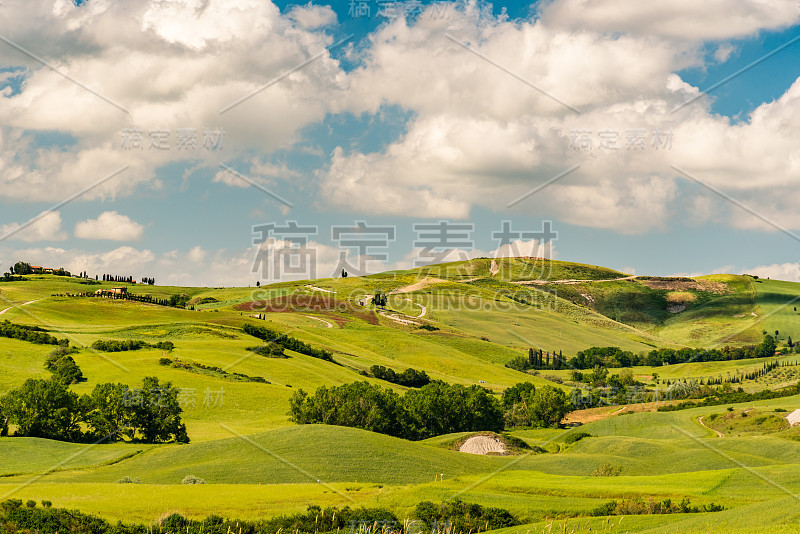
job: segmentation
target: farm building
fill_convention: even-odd
[[[95,291],[95,295],[107,298],[124,298],[125,295],[127,295],[127,287],[113,287],[109,289],[100,289]]]

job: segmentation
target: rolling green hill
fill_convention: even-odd
[[[458,498],[507,509],[529,524],[507,532],[539,532],[555,526],[577,532],[611,528],[641,531],[721,532],[737,523],[756,533],[761,527],[750,515],[763,512],[779,531],[800,520],[799,514],[768,511],[791,503],[785,492],[800,492],[800,433],[782,426],[783,411],[800,408],[800,396],[726,406],[614,416],[585,424],[579,429],[519,429],[512,435],[547,452],[512,456],[467,455],[450,448],[464,433],[414,443],[352,428],[291,424],[287,403],[294,392],[364,380],[403,392],[406,388],[363,375],[373,365],[424,370],[431,378],[467,385],[479,384],[497,393],[523,380],[570,389],[570,369],[529,374],[506,368],[505,363],[535,347],[569,356],[592,346],[616,346],[639,354],[657,347],[716,347],[759,342],[764,330],[776,336],[782,347],[790,336],[800,341],[800,317],[794,310],[800,284],[732,275],[685,278],[634,277],[602,267],[529,258],[478,259],[368,276],[282,283],[260,288],[193,288],[127,285],[131,293],[162,298],[185,294],[194,310],[74,295],[119,285],[45,275],[0,284],[0,321],[40,326],[80,349],[73,356],[87,380],[71,386],[76,393],[88,393],[100,382],[138,383],[148,375],[181,387],[190,444],[147,445],[131,443],[107,445],[71,444],[31,438],[0,438],[0,495],[43,500],[115,519],[153,521],[174,511],[196,518],[211,513],[246,518],[302,511],[309,502],[327,506],[384,506],[406,516],[418,501]],[[0,396],[22,384],[26,378],[50,376],[43,363],[53,347],[0,337]],[[605,502],[635,497],[722,504],[727,510],[712,513],[600,518],[584,517]],[[652,385],[654,372],[663,380],[716,377],[758,370],[773,358],[633,368],[634,377]],[[266,326],[333,353],[335,364],[287,350],[287,359],[265,358],[245,349],[262,343],[241,331],[244,324]],[[173,341],[175,348],[168,353],[156,348],[104,353],[89,348],[97,340]],[[793,365],[740,384],[747,392],[796,384],[800,373]],[[201,373],[159,364],[163,356],[265,379],[268,383],[231,380],[220,373]],[[749,424],[723,414],[751,411],[768,416],[769,424]],[[367,302],[377,292],[386,292],[388,305],[382,310]],[[570,445],[564,437],[579,430],[592,435]],[[187,474],[204,478],[205,486],[181,485]],[[592,476],[605,465],[619,470],[619,476]],[[795,365],[800,357],[790,353],[778,361]],[[138,478],[142,484],[117,484],[125,476]]]

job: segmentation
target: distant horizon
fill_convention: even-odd
[[[694,278],[717,275],[750,276],[778,281],[795,282],[794,280],[787,280],[745,272],[736,273],[732,272],[655,274],[649,273],[630,273],[613,269],[605,266],[576,261],[559,259],[553,261],[610,269],[627,276],[640,277],[668,278],[673,277]],[[326,277],[289,279],[280,281],[262,282],[259,287],[254,283],[250,284],[228,285],[189,285],[161,284],[156,276],[153,286],[220,289],[243,288],[256,288],[273,284],[290,283],[298,283],[306,281],[323,280],[334,280],[340,277],[330,276]],[[362,275],[348,275],[348,277],[358,277],[379,275],[396,271],[407,271],[451,263],[481,259],[490,260],[507,259],[524,259],[547,260],[547,258],[528,256],[505,256],[499,257],[478,256],[465,260],[456,260],[405,269],[401,268],[372,272]],[[97,275],[97,281],[108,283],[131,284],[139,286],[149,286],[134,276],[129,274],[125,275],[121,274],[107,273],[100,274],[87,272],[88,279],[94,280]],[[103,280],[103,274],[109,274],[113,276],[133,276],[133,282],[107,280]],[[65,267],[52,267],[34,266],[30,264],[32,268],[40,267],[56,270],[62,268],[70,273],[70,277],[79,277],[77,273]],[[35,277],[45,275],[58,276],[51,273],[34,273]]]
[[[794,204],[800,182],[800,131],[790,118],[800,114],[800,8],[795,1],[745,2],[721,18],[714,3],[656,3],[645,13],[635,3],[598,0],[582,8],[570,0],[511,2],[424,0],[392,3],[271,0],[148,1],[35,3],[10,0],[1,11],[15,16],[0,46],[0,87],[7,106],[0,107],[0,266],[22,257],[38,263],[50,260],[76,271],[149,273],[165,283],[189,285],[236,285],[282,278],[258,251],[269,239],[314,249],[317,277],[370,257],[382,263],[371,272],[415,265],[426,246],[435,255],[451,247],[466,258],[486,254],[510,243],[550,243],[555,255],[636,274],[743,272],[800,281],[796,241],[800,241],[800,220]]]

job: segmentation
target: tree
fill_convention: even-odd
[[[34,273],[30,264],[25,262],[19,262],[15,263],[12,274],[21,275],[25,275]]]
[[[91,408],[87,415],[87,422],[94,431],[97,438],[108,436],[108,441],[117,441],[123,434],[131,439],[135,436],[131,427],[132,411],[130,405],[130,396],[128,386],[118,383],[104,383],[96,385],[90,396]]]
[[[151,443],[174,441],[181,443],[188,443],[189,439],[184,425],[181,420],[182,409],[178,401],[179,388],[175,387],[169,382],[160,384],[157,377],[144,377],[141,391],[141,402],[137,402],[132,408],[131,424],[134,432],[142,435],[144,441]]]
[[[53,373],[53,379],[57,380],[67,385],[80,382],[84,380],[84,378],[81,370],[74,360],[69,354],[76,349],[70,349],[68,346],[62,345],[50,353],[45,360],[45,368],[49,371]]]
[[[564,391],[549,385],[545,385],[534,392],[530,400],[530,407],[532,419],[544,427],[558,426],[562,420],[571,408]]]
[[[519,383],[505,390],[502,396],[502,403],[505,410],[504,415],[505,426],[510,428],[517,427],[527,427],[532,425],[531,413],[529,405],[530,400],[535,391],[535,385],[529,382]]]
[[[449,385],[443,382],[435,381],[421,388],[407,392],[404,399],[406,407],[412,420],[419,430],[419,439],[455,432],[472,431],[503,431],[503,410],[498,400],[478,386]]]
[[[84,418],[84,404],[80,403],[78,395],[68,390],[66,384],[56,380],[27,379],[18,390],[14,390],[3,398],[2,405],[11,423],[18,425],[17,435],[69,441],[74,441],[82,437],[79,424]]]
[[[290,412],[293,421],[299,424],[307,424],[318,423],[354,427],[399,437],[408,437],[410,432],[408,418],[399,396],[393,391],[363,381],[329,388],[321,385],[312,397],[301,389],[297,391],[290,400]]]
[[[774,356],[777,345],[774,338],[769,335],[765,335],[764,338],[759,346],[756,351],[756,357],[769,357]]]

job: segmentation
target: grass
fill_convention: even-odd
[[[82,349],[73,356],[88,380],[72,387],[78,394],[89,393],[98,382],[137,384],[152,374],[183,389],[190,444],[153,446],[124,443],[94,446],[23,438],[0,438],[0,495],[43,500],[116,519],[150,522],[173,512],[199,518],[212,513],[248,519],[304,510],[308,503],[336,506],[387,506],[404,518],[420,500],[461,499],[509,509],[527,524],[503,533],[628,531],[633,532],[781,532],[797,526],[796,503],[782,491],[800,492],[800,428],[786,429],[782,416],[800,407],[800,396],[727,406],[613,416],[572,429],[518,429],[510,434],[548,452],[504,457],[469,456],[450,449],[464,434],[441,436],[420,442],[410,442],[350,428],[293,425],[288,418],[288,400],[294,392],[366,379],[403,393],[403,388],[360,375],[375,363],[401,371],[410,366],[448,382],[483,385],[498,392],[520,381],[547,383],[540,377],[509,370],[503,364],[533,346],[570,356],[590,346],[617,346],[640,353],[658,346],[712,346],[747,343],[777,329],[782,343],[800,323],[791,301],[800,294],[799,284],[728,275],[702,278],[727,285],[727,293],[684,289],[655,289],[609,269],[578,264],[517,259],[498,260],[499,273],[492,278],[489,258],[377,275],[276,284],[265,288],[189,288],[136,285],[132,290],[164,298],[185,292],[198,304],[195,311],[119,301],[51,296],[119,285],[85,285],[74,279],[35,275],[30,282],[0,283],[0,310],[12,306],[0,319],[42,326]],[[599,518],[581,517],[609,500],[633,497],[679,500],[689,496],[694,504],[721,503],[728,510],[711,514]],[[159,365],[163,352],[154,349],[104,354],[85,348],[98,339],[173,341],[176,348],[167,356],[267,379],[271,385],[241,382]],[[27,378],[48,376],[42,365],[52,347],[0,338],[0,395],[21,384]],[[338,365],[288,351],[289,359],[263,358],[244,349],[259,342],[240,331],[245,322],[265,325],[332,352]],[[762,368],[765,359],[633,368],[636,378],[649,383],[654,372],[663,380],[734,375]],[[255,300],[328,294],[306,286],[334,290],[347,309],[292,309],[257,320],[239,305]],[[389,311],[439,329],[430,331],[399,324],[355,303],[356,297],[408,287],[427,278],[411,292],[389,294]],[[792,384],[800,378],[800,367],[780,367],[761,379],[741,384],[747,391]],[[621,469],[619,476],[599,477],[592,473],[605,463]],[[207,485],[185,486],[179,483],[189,473],[207,480]],[[593,435],[567,446],[565,436],[577,430]],[[539,278],[551,284],[526,287],[511,282]],[[143,484],[115,484],[125,476],[138,477]],[[664,307],[677,302],[687,309],[672,315]],[[800,356],[790,354],[779,361],[796,364]],[[571,284],[553,283],[564,279],[595,280]],[[569,371],[542,372],[568,379]],[[333,323],[333,329],[307,315]]]

